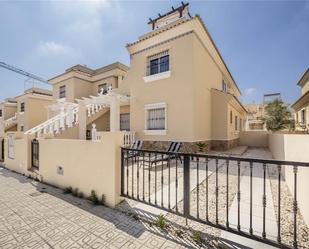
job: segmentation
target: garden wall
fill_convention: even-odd
[[[272,153],[274,158],[279,160],[294,161],[305,162],[309,162],[309,134],[269,134],[269,148]],[[298,197],[298,204],[302,214],[308,226],[309,226],[309,196],[308,192],[309,186],[309,168],[299,167],[298,174],[297,173],[298,179],[297,189]],[[285,167],[285,174],[286,182],[293,194],[294,188],[294,180],[293,167]]]
[[[254,147],[268,147],[268,134],[270,134],[266,131],[241,131],[240,134],[239,145],[243,146]]]

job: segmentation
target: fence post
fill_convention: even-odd
[[[121,148],[121,196],[125,195],[124,194],[124,150],[125,149]]]
[[[184,155],[184,170],[183,175],[184,173],[183,188],[184,186],[183,193],[184,196],[183,201],[184,199],[183,205],[184,215],[186,218],[189,217],[190,213],[190,156],[188,155]]]

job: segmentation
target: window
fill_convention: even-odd
[[[234,123],[233,122],[233,115],[231,110],[230,112],[230,124]]]
[[[223,92],[227,92],[227,84],[223,79],[222,84],[222,90]]]
[[[25,104],[23,101],[20,105],[20,112],[24,112],[25,110]]]
[[[169,71],[169,56],[168,51],[166,51],[153,55],[149,57],[148,58],[147,75],[152,75],[164,72]]]
[[[158,108],[154,109],[149,109],[147,113],[147,129],[150,130],[164,130],[165,128],[165,108]]]
[[[25,131],[24,130],[24,126],[25,125],[21,124],[20,129],[21,132]]]
[[[124,114],[120,114],[120,130],[123,131],[129,131],[130,129],[130,114],[128,113],[122,113]]]
[[[107,93],[108,87],[107,83],[103,83],[103,84],[98,85],[98,93],[99,93],[103,92],[101,93],[106,94]]]
[[[66,86],[64,85],[65,86],[61,86],[59,89],[59,98],[65,98],[66,96]]]
[[[237,132],[238,128],[238,122],[237,124],[238,120],[238,118],[239,117],[235,116],[235,129]]]
[[[160,103],[156,103],[150,104],[145,105],[145,129],[144,131],[146,135],[166,135],[167,133],[167,105],[164,101]]]
[[[0,108],[0,117],[2,117],[2,110]]]

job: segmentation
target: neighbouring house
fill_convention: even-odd
[[[3,136],[3,133],[16,129],[16,124],[13,122],[15,118],[16,120],[17,107],[17,103],[16,99],[12,98],[7,98],[1,103],[0,104],[0,132]]]
[[[309,129],[309,67],[304,73],[298,82],[297,85],[301,87],[301,96],[293,105],[292,103],[292,107],[295,111],[294,117],[295,119],[295,126],[296,130],[308,131]]]
[[[35,88],[31,88],[24,91],[24,93],[20,95],[13,98],[9,98],[0,104],[0,123],[1,155],[0,159],[4,160],[4,139],[7,133],[12,132],[20,132],[22,133],[34,127],[48,119],[47,112],[47,106],[51,103],[52,99],[52,95],[51,91],[45,89]]]
[[[246,104],[244,105],[248,113],[247,115],[246,124],[246,128],[244,128],[248,131],[253,130],[265,130],[264,120],[263,122],[262,118],[264,114],[264,109],[265,105],[263,104]]]

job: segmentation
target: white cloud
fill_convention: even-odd
[[[37,47],[37,51],[38,55],[43,56],[48,56],[61,55],[68,54],[74,52],[74,50],[72,47],[59,43],[52,41],[44,41],[46,42],[40,41]]]
[[[247,88],[246,90],[245,88],[244,95],[249,96],[257,92],[258,91],[254,88]]]

